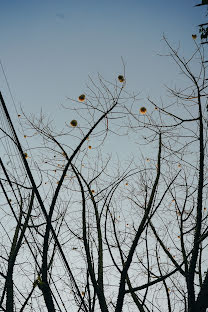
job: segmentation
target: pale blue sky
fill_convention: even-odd
[[[128,84],[132,90],[141,91],[144,97],[149,94],[160,95],[161,89],[164,82],[172,81],[171,73],[175,69],[168,59],[158,57],[157,53],[165,53],[164,44],[160,41],[164,32],[171,42],[176,44],[180,41],[186,54],[193,49],[191,34],[197,32],[197,25],[204,21],[205,9],[192,7],[198,0],[171,1],[163,0],[156,1],[152,0],[148,1],[142,0],[101,1],[85,0],[72,1],[68,0],[38,0],[34,1],[26,0],[7,1],[0,1],[0,36],[1,40],[0,49],[0,54],[16,103],[21,103],[26,110],[36,112],[42,107],[53,114],[57,109],[57,105],[64,102],[66,96],[75,97],[83,90],[90,74],[100,73],[109,80],[114,79],[122,70],[121,56],[125,59]],[[0,88],[6,97],[7,91],[1,72],[0,79]]]
[[[166,58],[157,55],[166,53],[165,45],[162,40],[163,32],[173,45],[181,44],[181,48],[185,56],[189,56],[194,49],[194,43],[191,35],[198,32],[197,25],[205,20],[205,8],[193,8],[200,0],[178,0],[174,1],[166,0],[96,0],[0,0],[0,56],[17,108],[21,105],[27,113],[38,113],[40,109],[54,117],[58,127],[66,120],[71,121],[70,110],[65,113],[59,110],[61,104],[68,104],[66,97],[77,98],[81,93],[85,93],[85,85],[88,81],[88,75],[95,77],[98,72],[108,80],[115,80],[123,70],[121,59],[121,55],[126,63],[126,71],[127,89],[136,92],[141,92],[141,107],[148,102],[144,99],[149,95],[156,99],[165,94],[163,84],[175,84],[178,71],[173,62]],[[14,123],[16,123],[18,119],[13,106],[1,68],[0,69],[0,89],[4,96]],[[123,138],[117,137],[117,152],[126,153],[139,147],[132,142],[127,147],[122,145]],[[20,140],[27,148],[23,134]],[[30,160],[32,151],[26,149]],[[107,151],[112,151],[113,147],[109,144]],[[152,155],[156,157],[156,149]],[[151,157],[150,153],[144,156]]]
[[[165,43],[161,40],[164,32],[170,43],[176,46],[180,43],[183,56],[189,56],[195,47],[191,34],[198,33],[197,25],[206,20],[204,7],[197,8],[193,7],[199,0],[179,0],[175,1],[159,0],[142,1],[136,0],[106,1],[84,0],[38,0],[34,1],[26,0],[0,1],[0,36],[1,40],[0,49],[0,55],[14,98],[17,108],[20,104],[26,113],[37,113],[41,110],[51,117],[58,128],[62,128],[65,122],[70,122],[74,117],[70,112],[61,110],[61,104],[70,105],[70,101],[65,98],[69,97],[77,99],[78,95],[85,93],[89,75],[95,78],[98,71],[108,81],[114,81],[123,70],[121,55],[126,64],[127,89],[140,94],[141,101],[138,106],[148,106],[146,97],[150,96],[154,99],[160,99],[161,94],[167,101],[164,84],[175,86],[178,82],[183,83],[183,78],[177,75],[179,70],[169,58],[157,56],[166,53]],[[127,141],[128,147],[124,146],[123,139],[117,138],[116,144],[108,143],[106,151],[113,152],[113,146],[118,153],[128,158],[128,152],[135,152],[140,147],[133,141]],[[0,88],[6,101],[10,113],[15,124],[18,120],[1,69],[0,72]]]

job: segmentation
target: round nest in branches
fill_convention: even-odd
[[[83,102],[85,99],[85,95],[83,94],[81,94],[78,99],[79,99],[79,101]]]
[[[119,75],[118,78],[118,79],[122,84],[125,80],[123,75]]]
[[[147,109],[145,107],[141,107],[140,109],[140,113],[144,115],[145,113],[146,115]]]
[[[70,123],[70,124],[72,127],[76,127],[78,123],[77,120],[72,120]]]

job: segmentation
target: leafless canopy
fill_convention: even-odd
[[[19,126],[14,126],[3,98],[0,93],[1,120],[0,125],[1,144],[0,175],[1,200],[0,225],[0,310],[5,311],[83,311],[87,312],[164,311],[205,312],[208,307],[208,273],[207,243],[208,231],[207,208],[207,85],[206,70],[202,48],[196,44],[196,51],[187,61],[165,39],[169,53],[185,78],[185,83],[177,88],[168,88],[167,99],[158,101],[148,98],[143,104],[138,96],[127,91],[128,77],[123,73],[111,83],[99,75],[97,81],[90,79],[86,91],[75,100],[69,98],[63,108],[68,119],[61,130],[56,130],[55,123],[42,113],[38,116],[27,116],[23,111],[18,113]]]

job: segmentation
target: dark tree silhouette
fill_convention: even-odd
[[[0,276],[0,308],[4,311],[83,311],[87,312],[130,311],[168,311],[205,312],[208,307],[207,239],[208,235],[207,200],[207,92],[206,68],[204,62],[203,47],[195,42],[196,51],[187,60],[164,39],[169,49],[169,55],[175,62],[186,79],[179,88],[169,88],[165,103],[148,98],[145,105],[136,94],[127,91],[125,71],[112,83],[99,76],[97,82],[91,80],[86,91],[75,100],[71,99],[64,107],[70,119],[61,130],[56,130],[54,121],[50,120],[41,113],[38,117],[25,115],[23,111],[18,114],[19,126],[12,121],[2,95],[0,95],[1,109],[1,158],[0,162],[1,212],[0,228],[1,232],[0,255],[1,259]],[[126,160],[122,154],[117,158],[115,148],[120,148],[123,152],[130,147],[130,140],[134,141],[136,153]]]

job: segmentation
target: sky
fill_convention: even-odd
[[[125,61],[127,86],[129,90],[141,94],[141,105],[145,105],[147,95],[158,99],[164,92],[164,84],[171,85],[175,83],[178,70],[169,58],[158,56],[167,52],[162,38],[164,33],[172,45],[176,46],[180,43],[181,49],[185,56],[190,55],[195,48],[191,34],[198,33],[197,25],[206,20],[204,7],[195,8],[196,0],[178,0],[174,1],[160,0],[155,1],[135,0],[105,0],[101,1],[87,0],[79,0],[75,1],[67,0],[10,0],[4,1],[0,0],[0,57],[17,109],[21,106],[27,114],[31,113],[38,114],[41,109],[53,118],[58,127],[63,121],[63,111],[59,108],[69,102],[68,97],[77,99],[78,95],[85,92],[89,74],[94,80],[99,72],[106,80],[114,81],[119,74],[124,72],[121,57]],[[0,89],[5,99],[14,122],[17,118],[3,73],[0,67]]]
[[[72,0],[0,0],[0,58],[18,113],[20,105],[26,114],[38,114],[41,109],[52,118],[59,128],[65,120],[71,121],[73,116],[61,109],[61,104],[67,105],[69,101],[67,97],[76,99],[80,94],[85,93],[89,75],[96,79],[97,72],[110,81],[115,81],[120,73],[123,73],[122,57],[125,63],[127,88],[133,92],[140,93],[141,101],[138,106],[147,106],[147,96],[158,99],[165,94],[164,84],[173,85],[178,82],[178,69],[169,58],[159,56],[166,54],[167,50],[162,39],[163,33],[174,47],[180,43],[182,54],[188,57],[195,48],[191,34],[199,34],[197,25],[206,21],[205,7],[193,7],[201,0],[178,0],[174,1],[162,0]],[[4,97],[14,124],[18,121],[2,68],[0,66],[0,90]],[[121,139],[117,137],[116,149],[124,151]],[[134,142],[128,150],[135,149]],[[109,151],[113,148],[111,144]]]

